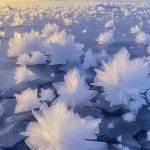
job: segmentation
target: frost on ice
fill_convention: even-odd
[[[102,150],[108,146],[104,143],[91,141],[97,138],[95,134],[99,132],[98,126],[100,122],[100,119],[94,120],[96,119],[90,120],[89,120],[82,118],[77,114],[75,114],[71,111],[67,110],[67,106],[63,103],[61,102],[57,102],[56,104],[50,107],[49,107],[45,104],[42,105],[40,111],[38,112],[33,111],[33,114],[37,121],[30,122],[26,130],[26,132],[22,133],[23,135],[28,137],[25,141],[31,150],[36,150],[34,149],[41,150],[77,150],[75,149],[82,150],[86,150],[91,149],[98,150]]]
[[[101,86],[104,88],[104,92],[105,98],[109,103],[110,101],[111,106],[116,105],[123,104],[128,105],[131,98],[134,100],[138,101],[143,104],[145,104],[145,101],[141,93],[143,93],[148,89],[149,85],[149,81],[148,77],[149,73],[149,67],[147,63],[143,62],[143,60],[139,58],[130,60],[130,55],[126,49],[122,49],[115,55],[114,56],[113,60],[103,64],[103,69],[101,70],[95,69],[97,70],[95,70],[97,74],[95,79],[93,85],[97,86]]]
[[[15,79],[17,84],[21,82],[26,82],[34,80],[40,77],[38,77],[38,76],[25,66],[20,66],[16,68],[16,70],[14,78]]]
[[[89,100],[93,98],[97,93],[98,92],[94,90],[90,90],[90,86],[86,83],[84,77],[81,77],[78,70],[77,69],[73,69],[73,70],[68,71],[66,75],[64,77],[65,82],[54,83],[54,86],[57,91],[57,92],[60,96],[58,98],[59,100],[63,100],[64,101],[69,105],[73,107],[75,107],[77,105],[84,104],[84,105],[89,103]]]

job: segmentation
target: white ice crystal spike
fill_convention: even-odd
[[[75,43],[74,38],[74,36],[70,34],[66,36],[65,39],[61,39],[62,42],[58,42],[52,43],[51,42],[49,50],[49,54],[51,57],[51,63],[49,64],[53,65],[62,64],[66,64],[68,62],[80,62],[80,57],[83,53],[82,51],[83,45],[78,43]]]
[[[82,67],[83,69],[87,69],[92,66],[92,67],[96,67],[97,65],[96,58],[97,57],[93,55],[91,50],[88,50],[85,54],[84,63],[83,61]]]
[[[9,42],[9,47],[8,52],[7,52],[9,57],[16,57],[20,55],[20,54],[27,53],[29,54],[35,51],[39,51],[43,52],[44,50],[44,40],[43,36],[40,35],[39,32],[37,32],[33,30],[30,31],[32,32],[26,33],[21,34],[16,32],[14,34],[14,38],[11,38]]]
[[[63,82],[55,83],[53,84],[57,92],[60,96],[58,98],[59,100],[63,100],[64,101],[69,105],[73,107],[77,106],[75,105],[85,104],[83,105],[90,103],[90,101],[89,100],[93,98],[97,93],[97,91],[91,90],[87,83],[85,82],[84,78],[80,76],[79,71],[77,69],[73,69],[73,70],[68,71],[64,78],[66,80]]]
[[[40,77],[38,77],[38,76],[25,66],[20,66],[16,68],[16,70],[14,78],[15,79],[17,84],[21,82],[26,82],[34,80]]]
[[[41,89],[40,96],[40,100],[43,101],[52,101],[55,97],[55,93],[54,95],[53,90],[49,89]]]
[[[102,45],[107,44],[112,44],[113,43],[113,39],[114,33],[111,31],[107,31],[109,32],[102,33],[98,36],[96,40],[98,43],[98,44]]]
[[[17,59],[17,63],[15,64],[26,65],[33,65],[42,64],[46,64],[46,60],[48,59],[44,56],[44,54],[38,51],[34,51],[36,52],[32,52],[30,55],[25,53],[20,55],[19,56]]]
[[[31,150],[47,150],[51,149],[56,150],[71,150],[69,149],[76,150],[78,146],[78,150],[86,150],[94,148],[98,150],[101,148],[103,150],[105,144],[101,143],[93,142],[85,140],[88,139],[96,139],[96,135],[94,135],[98,132],[95,130],[98,126],[100,122],[100,120],[99,119],[95,120],[94,119],[89,121],[72,112],[67,110],[67,106],[63,103],[62,102],[58,102],[50,107],[48,107],[45,103],[42,107],[41,111],[37,112],[33,111],[33,114],[37,121],[38,122],[30,122],[27,128],[25,133],[22,133],[23,135],[28,137],[25,141]],[[83,145],[81,149],[81,144]]]
[[[105,98],[109,103],[110,101],[111,106],[116,105],[123,104],[128,105],[130,98],[134,99],[143,103],[144,105],[145,101],[142,97],[141,93],[142,93],[148,89],[149,85],[149,77],[148,79],[149,70],[148,63],[146,63],[140,58],[130,60],[130,56],[127,50],[126,49],[122,49],[115,55],[113,60],[103,64],[103,70],[95,70],[97,74],[94,81],[94,85],[98,86],[102,86],[104,88],[104,92]]]
[[[37,89],[34,90],[29,88],[28,89],[24,91],[20,94],[15,94],[16,99],[17,103],[16,105],[15,112],[16,113],[27,111],[37,108],[39,108],[41,104],[38,99],[37,94]]]
[[[47,24],[46,24],[43,30],[42,31],[42,32],[44,36],[50,36],[54,34],[55,33],[59,32],[59,26],[55,24],[51,24],[49,23]]]

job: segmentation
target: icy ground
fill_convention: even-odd
[[[124,3],[77,2],[45,2],[43,3],[26,3],[0,4],[0,150],[26,150],[30,149],[45,150],[83,150],[78,145],[85,144],[84,150],[150,150],[150,84],[149,80],[150,68],[150,3]],[[64,133],[65,129],[71,128],[70,135],[63,135],[63,142],[56,136],[56,140],[49,140],[49,138],[38,138],[29,132],[36,127],[32,123],[33,120],[41,121],[39,115],[30,111],[40,109],[45,109],[46,114],[42,115],[47,119],[46,115],[50,114],[52,120],[44,119],[49,123],[54,122],[59,124],[63,122],[64,128],[61,134]],[[59,121],[55,107],[61,110],[62,114],[68,116],[68,120]],[[40,106],[44,101],[50,106],[54,103],[52,108],[48,111],[48,106]],[[81,133],[79,132],[83,130],[82,117],[85,122],[83,133],[78,135],[73,132]],[[23,141],[29,137],[33,137],[27,143]],[[66,123],[74,121],[71,127]],[[99,131],[95,130],[94,126],[99,126]],[[52,115],[56,115],[56,122],[53,119]],[[80,117],[76,116],[74,113],[78,113]],[[52,131],[55,126],[50,126]],[[34,143],[39,140],[39,145]],[[81,122],[75,126],[75,122]],[[60,100],[65,103],[59,104]],[[27,126],[31,123],[33,127]],[[49,135],[51,139],[55,137]],[[74,132],[71,129],[76,128]],[[71,135],[76,137],[72,139]],[[26,131],[27,133],[19,134]],[[69,109],[67,111],[66,104]],[[67,143],[67,139],[71,140]],[[70,109],[73,109],[73,114]],[[62,147],[61,142],[64,144]]]

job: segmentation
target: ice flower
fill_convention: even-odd
[[[71,19],[67,18],[66,18],[62,21],[64,21],[64,24],[68,26],[73,24],[73,21]]]
[[[108,21],[105,23],[105,28],[113,28],[114,26],[114,21],[112,20]]]
[[[49,43],[52,44],[50,43],[55,44],[57,44],[55,43],[60,44],[66,43],[65,42],[65,40],[67,36],[67,34],[65,30],[63,30],[59,32],[56,32],[50,36],[49,35],[45,43],[47,44]]]
[[[8,57],[16,57],[20,55],[21,51],[21,50],[23,47],[22,43],[23,43],[22,35],[20,33],[16,32],[14,32],[14,38],[11,38],[9,41],[9,48],[7,54],[8,52]]]
[[[150,42],[150,35],[145,33],[146,32],[139,32],[135,37],[135,42],[139,44],[141,43],[145,43],[143,44],[148,43]]]
[[[141,30],[138,25],[135,26],[130,28],[130,33],[135,34],[139,34],[137,33],[141,32]]]
[[[61,42],[50,43],[49,54],[51,57],[51,63],[49,64],[53,65],[62,64],[66,64],[68,62],[78,62],[80,61],[80,57],[83,53],[82,51],[83,45],[78,43],[75,43],[74,40],[74,36],[70,34],[62,37],[64,37],[65,38],[61,40]]]
[[[11,26],[18,26],[23,25],[24,21],[22,18],[21,19],[19,15],[16,15],[13,19],[13,23],[12,21]]]
[[[99,131],[98,128],[99,122],[100,124],[100,119],[96,119],[88,120],[84,118],[81,118],[78,114],[74,114],[73,112],[68,110],[66,105],[65,104],[61,102],[57,102],[56,104],[49,107],[45,104],[41,105],[41,110],[38,112],[33,111],[33,116],[35,117],[36,121],[31,121],[27,127],[26,132],[22,133],[21,134],[28,137],[25,141],[25,142],[31,150],[78,150],[103,150],[108,146],[104,143],[91,141],[97,138],[96,135]]]
[[[93,98],[97,93],[97,91],[91,90],[87,83],[85,82],[84,77],[81,77],[78,70],[77,69],[73,69],[73,70],[68,71],[64,78],[65,81],[63,82],[54,83],[54,87],[57,91],[58,95],[61,95],[57,98],[60,100],[62,100],[64,101],[69,105],[73,107],[77,106],[75,105],[85,104],[89,103],[89,100]]]
[[[129,123],[133,121],[136,121],[136,117],[134,113],[130,112],[123,114],[122,117],[124,120],[125,121],[129,122]]]
[[[136,35],[135,40],[136,43],[144,43],[146,40],[146,34],[144,32],[140,32],[140,33]]]
[[[39,35],[39,32],[37,32],[33,30],[29,33],[23,33],[25,34],[16,33],[15,31],[14,36],[14,38],[11,38],[9,42],[8,56],[11,57],[17,57],[21,54],[26,53],[30,54],[31,53],[34,51],[39,51],[43,52],[44,50],[44,41],[43,36]]]
[[[53,90],[49,89],[41,89],[40,96],[40,100],[43,101],[52,101],[55,97],[55,93],[54,95]]]
[[[145,101],[141,93],[144,93],[149,87],[149,80],[148,76],[149,74],[149,70],[148,63],[145,63],[141,58],[137,58],[132,60],[129,59],[130,55],[126,49],[122,49],[115,55],[114,56],[113,60],[109,61],[108,63],[104,63],[103,66],[102,70],[98,70],[98,69],[95,70],[97,74],[95,79],[93,85],[98,86],[100,86],[104,88],[104,92],[105,98],[109,103],[110,101],[111,106],[116,105],[123,104],[128,105],[130,100],[131,99],[132,99],[142,104],[145,104]]]
[[[109,32],[102,33],[98,36],[96,40],[98,43],[98,44],[102,45],[105,44],[109,44],[113,43],[113,35],[114,35],[112,31],[107,31]]]
[[[59,26],[55,24],[51,24],[49,23],[47,24],[46,24],[43,30],[42,31],[42,32],[44,36],[50,36],[54,34],[55,33],[59,32]]]
[[[19,56],[17,59],[17,63],[15,64],[26,65],[33,65],[42,64],[46,64],[46,62],[47,58],[45,57],[43,53],[36,51],[38,52],[34,51],[36,52],[32,52],[30,55],[25,53],[20,55]]]
[[[89,50],[85,53],[85,56],[84,61],[82,65],[82,69],[87,69],[92,66],[92,67],[96,67],[97,65],[96,58],[97,57],[93,55],[91,49]]]
[[[39,108],[41,104],[38,99],[37,94],[37,89],[33,89],[35,90],[29,88],[28,89],[24,91],[20,94],[15,94],[16,99],[17,103],[16,104],[15,113],[17,113],[31,110],[37,108]]]
[[[14,78],[15,79],[17,84],[21,82],[26,82],[34,80],[38,78],[38,76],[25,66],[20,66],[16,68],[16,70]]]

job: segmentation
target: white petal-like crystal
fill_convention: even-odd
[[[142,97],[141,93],[144,93],[148,88],[150,84],[148,83],[150,82],[148,77],[149,71],[148,63],[145,63],[142,59],[138,58],[136,59],[130,60],[130,55],[126,49],[123,49],[120,51],[115,55],[113,60],[103,64],[103,70],[95,70],[97,74],[94,83],[94,85],[98,86],[102,86],[104,89],[104,93],[102,93],[106,96],[105,99],[112,104],[110,106],[122,104],[128,105],[130,98],[135,99],[133,100],[140,101],[144,105],[145,101]]]
[[[82,118],[78,115],[70,111],[68,111],[67,107],[64,103],[60,102],[58,102],[50,107],[49,107],[45,104],[43,104],[40,111],[38,112],[33,111],[33,114],[37,121],[38,122],[30,122],[26,130],[27,131],[21,134],[28,137],[25,141],[31,150],[84,150],[104,150],[107,146],[105,143],[89,141],[89,140],[93,140],[96,139],[96,133],[98,133],[98,126],[100,122],[100,119],[87,120],[87,119]]]
[[[40,35],[39,32],[37,32],[33,30],[32,29],[30,33],[26,33],[22,34],[18,33],[15,32],[14,34],[14,38],[11,38],[9,42],[8,56],[11,57],[16,57],[20,55],[20,54],[27,53],[29,54],[33,52],[34,51],[42,51],[40,52],[44,51],[44,40],[43,36]]]
[[[21,82],[26,82],[34,80],[38,78],[39,77],[35,74],[29,69],[25,66],[20,66],[16,68],[16,70],[14,78],[15,79],[17,84]]]
[[[28,89],[24,91],[20,94],[15,94],[16,100],[17,102],[15,110],[15,113],[19,113],[20,112],[32,110],[36,108],[39,108],[41,104],[38,99],[37,94],[37,89],[34,90],[29,88]]]
[[[66,32],[61,32],[63,33],[62,36],[60,36],[56,34],[51,37],[50,41],[54,41],[50,43],[49,54],[51,57],[51,65],[64,64],[66,64],[68,62],[78,62],[80,61],[80,57],[83,53],[82,51],[83,45],[78,43],[75,43],[74,40],[75,37],[74,36],[70,34],[69,35],[63,34]],[[59,41],[55,39],[60,38],[61,37],[60,41]]]
[[[55,93],[54,95],[53,90],[49,89],[41,89],[40,96],[41,97],[40,100],[43,101],[52,101],[55,97]]]
[[[113,35],[114,35],[112,31],[107,31],[109,32],[102,33],[98,36],[96,40],[98,43],[99,44],[101,45],[106,44],[112,44],[114,40],[113,39]]]
[[[60,96],[57,98],[64,101],[69,105],[73,107],[77,106],[75,105],[85,104],[89,103],[89,100],[93,98],[97,93],[97,91],[91,90],[87,83],[85,82],[84,78],[79,75],[79,71],[77,69],[73,69],[73,70],[68,71],[64,78],[65,81],[64,82],[54,83],[54,86]]]
[[[59,32],[59,26],[55,24],[52,24],[48,23],[48,25],[47,23],[42,31],[43,35],[45,36],[49,36],[54,34],[55,33]]]

